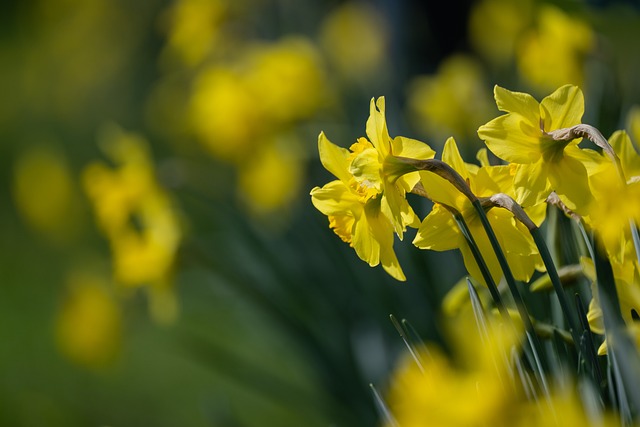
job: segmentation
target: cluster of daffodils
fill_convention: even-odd
[[[542,335],[540,322],[532,318],[516,281],[528,282],[539,275],[533,289],[554,288],[564,319],[549,328],[572,342],[598,390],[617,388],[616,396],[604,399],[619,409],[623,417],[629,420],[640,396],[634,393],[640,373],[640,362],[631,334],[640,337],[635,321],[640,318],[640,242],[637,225],[640,221],[640,159],[626,131],[617,131],[607,141],[597,129],[582,122],[584,98],[580,88],[566,84],[539,102],[530,95],[495,86],[494,95],[498,109],[505,113],[480,127],[477,134],[487,145],[477,153],[478,165],[464,162],[453,138],[446,140],[440,161],[426,143],[403,137],[390,137],[386,124],[384,97],[372,102],[365,135],[347,149],[332,144],[322,132],[318,142],[321,164],[338,179],[310,191],[313,205],[328,217],[330,228],[356,251],[357,256],[372,266],[380,265],[397,280],[407,280],[393,248],[396,234],[401,241],[408,227],[418,228],[413,243],[417,248],[441,251],[459,249],[471,281],[484,284],[506,326],[523,325],[528,340],[525,349],[535,380],[523,379],[520,384],[533,383],[531,390],[540,390],[551,400],[539,339]],[[566,214],[579,231],[585,253],[576,265],[557,266],[539,229],[552,209]],[[442,367],[420,379],[421,389],[404,388],[403,399],[422,399],[422,411],[443,400],[437,394],[429,395],[428,376],[450,381]],[[589,313],[565,293],[564,285],[578,274],[593,283]],[[495,406],[483,407],[473,414],[458,412],[456,416],[478,419],[484,411],[497,409],[509,401],[489,402],[492,391],[480,392],[479,380],[472,379],[468,390],[451,390],[488,397],[481,401]],[[432,210],[422,219],[410,205],[407,192],[432,200]],[[613,369],[606,387],[596,353],[607,356]],[[427,425],[404,413],[402,425]],[[500,160],[491,165],[488,150]],[[435,365],[445,363],[438,356],[431,357]],[[441,425],[473,425],[463,421]]]

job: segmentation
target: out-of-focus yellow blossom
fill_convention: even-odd
[[[593,48],[595,37],[590,27],[581,20],[570,17],[561,10],[553,6],[547,5],[541,7],[538,13],[538,26],[522,39],[517,48],[518,69],[521,75],[535,88],[541,92],[546,92],[565,84],[582,85],[584,78],[584,60],[586,56]]]
[[[263,111],[259,106],[260,100],[256,98],[247,85],[244,76],[236,69],[224,66],[214,66],[205,70],[199,75],[194,84],[193,93],[190,106],[192,126],[199,141],[216,157],[223,160],[236,162],[245,157],[252,148],[253,144],[264,131],[266,124],[262,115]]]
[[[470,41],[477,52],[494,63],[501,65],[508,63],[513,59],[518,39],[521,34],[529,25],[533,17],[533,0],[484,0],[475,4],[471,11],[469,22]]]
[[[568,142],[554,141],[547,133],[558,129],[571,127],[580,123],[584,110],[584,98],[581,90],[577,86],[564,85],[538,103],[530,94],[509,91],[496,85],[494,90],[495,98],[498,109],[507,113],[480,127],[477,134],[486,142],[488,148],[500,158],[518,165],[515,173],[514,182],[518,201],[525,206],[532,206],[544,200],[552,190],[556,191],[566,205],[575,212],[584,213],[593,198],[589,187],[586,163],[598,163],[603,161],[603,157],[594,151],[581,149],[577,146],[579,139]]]
[[[623,131],[616,131],[608,141],[618,156],[620,163],[621,171],[624,176],[620,176],[620,172],[615,164],[609,161],[600,166],[597,171],[590,176],[590,184],[594,197],[585,220],[589,226],[597,232],[609,256],[614,260],[621,262],[632,261],[636,259],[635,250],[631,236],[630,222],[640,223],[640,157],[635,150],[627,133]]]
[[[629,132],[632,139],[636,145],[636,148],[640,142],[640,106],[636,105],[630,109],[627,115],[627,128]]]
[[[443,314],[448,317],[458,316],[464,310],[472,306],[469,296],[469,290],[467,281],[468,277],[464,277],[453,285],[444,298],[441,305]],[[477,288],[476,291],[480,300],[484,306],[489,306],[491,297],[486,288]]]
[[[70,278],[68,294],[59,311],[56,323],[56,333],[57,343],[62,353],[75,362],[93,368],[101,368],[113,361],[120,349],[122,328],[122,316],[118,305],[114,297],[109,291],[108,283],[98,276],[83,274],[76,274]]]
[[[284,206],[288,205],[299,191],[301,186],[303,171],[302,161],[290,143],[280,144],[272,142],[263,145],[253,153],[239,169],[238,186],[244,201],[256,214],[265,214],[273,212]]]
[[[319,211],[328,216],[330,228],[345,242],[352,246],[359,257],[371,266],[376,266],[381,263],[384,269],[394,278],[402,281],[406,279],[393,249],[394,237],[394,227],[389,218],[382,212],[380,190],[373,187],[359,185],[349,171],[352,160],[362,149],[361,144],[371,144],[363,138],[351,146],[352,151],[333,145],[322,132],[319,137],[318,145],[321,161],[324,167],[339,179],[322,186],[311,189],[312,202]]]
[[[151,311],[158,320],[169,321],[176,316],[176,305],[168,302],[167,297],[174,260],[182,235],[178,217],[170,197],[158,184],[146,141],[139,136],[112,129],[105,138],[103,148],[116,168],[112,168],[101,162],[97,162],[87,167],[83,174],[84,187],[93,204],[98,223],[108,239],[112,249],[114,276],[117,283],[126,286],[149,286],[152,310],[162,305],[163,310]],[[163,302],[156,305],[157,300]]]
[[[637,262],[627,262],[621,263],[615,261],[611,263],[622,316],[626,324],[630,326],[636,323],[633,312],[637,315],[640,314],[640,279]],[[595,333],[605,335],[603,315],[599,300],[597,289],[596,272],[592,260],[583,256],[580,261],[584,274],[592,281],[592,298],[589,305],[589,309],[587,316],[590,328]],[[606,354],[606,340],[598,350],[599,355]]]
[[[377,10],[367,3],[351,1],[343,4],[329,14],[323,23],[320,36],[320,42],[329,61],[344,78],[351,81],[359,81],[379,75],[379,73],[387,58],[387,51],[389,40],[388,30],[383,16]]]
[[[372,98],[370,105],[370,114],[366,126],[366,132],[369,139],[360,138],[355,146],[357,152],[350,166],[350,171],[354,178],[357,186],[381,195],[380,203],[383,214],[391,220],[396,234],[402,239],[406,226],[418,227],[419,220],[405,198],[405,194],[413,189],[420,179],[419,172],[412,172],[401,175],[393,156],[407,157],[421,160],[432,159],[436,153],[426,144],[419,141],[399,136],[391,139],[387,129],[385,114],[385,97],[380,97],[375,104]]]
[[[262,111],[266,120],[276,126],[307,118],[317,110],[321,103],[326,90],[320,57],[314,46],[307,39],[300,37],[286,37],[271,45],[258,45],[249,49],[243,62],[246,71],[246,82],[253,97],[254,106]]]
[[[39,145],[25,150],[17,159],[14,165],[13,190],[13,195],[16,205],[25,221],[35,230],[56,241],[66,241],[77,232],[79,224],[78,195],[65,157],[51,146]]]
[[[197,139],[217,158],[236,166],[240,174],[238,190],[241,198],[248,202],[256,213],[269,214],[288,205],[299,187],[297,183],[302,173],[302,163],[294,164],[289,154],[279,159],[275,153],[287,151],[280,144],[296,144],[294,127],[303,120],[310,118],[324,102],[327,87],[320,57],[311,43],[302,37],[290,37],[271,44],[256,44],[244,50],[235,61],[204,68],[194,82],[189,108],[190,124]],[[260,181],[252,182],[249,180],[265,176],[283,185],[269,184],[269,190],[265,191]],[[278,141],[278,148],[272,142]]]
[[[615,427],[620,425],[620,421],[609,413],[598,413],[597,408],[590,408],[583,404],[576,392],[576,388],[566,385],[562,387],[555,387],[553,392],[546,402],[522,402],[517,415],[509,425],[517,427],[544,427],[548,426],[565,427]]]
[[[470,201],[447,180],[431,172],[421,172],[421,182],[428,195],[435,203],[432,210],[422,223],[413,242],[418,248],[442,251],[457,249],[461,251],[466,268],[470,275],[482,283],[486,284],[469,246],[447,206],[453,208],[462,214],[482,254],[494,281],[498,284],[503,274],[502,270],[481,222]],[[542,261],[531,236],[526,227],[515,219],[511,213],[505,209],[493,208],[487,212],[487,216],[494,230],[515,278],[519,280],[528,281],[536,268],[542,269]],[[448,138],[441,158],[466,180],[474,194],[479,197],[487,197],[497,193],[505,193],[515,198],[510,168],[506,166],[480,167],[465,163],[461,157],[454,139]],[[526,210],[537,225],[544,220],[544,204]]]
[[[453,333],[448,335],[453,345],[452,358],[448,358],[436,347],[428,346],[417,354],[420,366],[413,357],[404,357],[393,375],[386,401],[395,425],[403,427],[425,427],[520,426],[524,427],[563,426],[601,426],[606,427],[619,425],[619,421],[607,413],[599,413],[597,409],[585,407],[573,386],[551,387],[549,398],[530,401],[522,389],[516,368],[512,366],[513,355],[518,353],[521,334],[502,324],[497,323],[495,317],[487,316],[487,328],[481,337],[469,308],[455,318],[447,319],[448,324],[454,323]]]
[[[223,160],[237,162],[244,161],[246,157],[261,141],[296,121],[307,118],[321,105],[326,86],[317,53],[310,43],[301,38],[286,38],[272,45],[261,45],[250,48],[236,65],[215,65],[202,71],[194,83],[191,105],[192,125],[198,139],[217,157]]]
[[[458,326],[459,330],[453,335],[456,362],[449,360],[437,347],[429,347],[420,353],[421,368],[413,358],[405,357],[393,376],[387,400],[391,412],[400,427],[444,426],[512,426],[515,405],[520,397],[517,389],[511,379],[509,363],[512,348],[517,348],[519,342],[515,333],[509,332],[510,328],[491,323],[486,337],[479,337],[471,314],[466,312],[459,317],[467,319]]]
[[[419,76],[410,83],[408,100],[410,112],[417,126],[430,135],[442,140],[449,135],[455,135],[469,140],[474,137],[478,127],[489,119],[492,106],[491,98],[486,94],[484,76],[482,68],[479,63],[469,56],[457,55],[446,59],[439,68],[437,74],[430,76]]]
[[[177,0],[166,13],[168,40],[165,53],[170,61],[175,57],[190,68],[202,62],[206,55],[213,50],[219,41],[219,29],[224,21],[227,5],[224,0]]]

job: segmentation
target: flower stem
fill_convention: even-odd
[[[485,281],[496,306],[505,319],[510,319],[509,315],[496,284],[492,277],[480,250],[479,249],[462,215],[458,212],[454,213],[454,218],[467,242],[470,248],[475,260],[479,267],[482,275]]]

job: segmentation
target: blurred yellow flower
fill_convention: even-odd
[[[602,413],[597,407],[589,406],[586,402],[582,402],[577,392],[579,388],[573,385],[565,385],[561,387],[555,387],[551,395],[546,402],[523,402],[519,409],[519,414],[509,425],[516,427],[544,427],[548,426],[565,427],[613,427],[620,426],[620,420],[608,413]]]
[[[640,157],[635,150],[627,133],[623,131],[617,131],[609,138],[609,143],[617,154],[620,161],[621,171],[624,177],[620,177],[620,172],[615,164],[609,160],[600,166],[590,177],[590,186],[593,193],[593,201],[588,210],[588,216],[584,217],[585,221],[598,235],[610,258],[618,262],[632,262],[636,259],[635,248],[632,240],[630,227],[631,223],[640,223],[640,179]]]
[[[378,76],[387,59],[387,50],[389,42],[389,35],[384,16],[370,4],[361,2],[350,1],[341,5],[328,15],[322,25],[320,37],[320,42],[329,61],[341,76],[346,80],[356,82]]]
[[[466,140],[475,139],[475,134],[478,127],[490,118],[492,103],[486,92],[485,78],[480,64],[471,57],[462,55],[453,55],[443,61],[435,75],[431,76],[418,76],[410,83],[408,102],[411,116],[416,125],[429,135],[442,140],[451,134]]]
[[[640,142],[640,106],[634,105],[628,112],[626,120],[627,128],[633,141],[634,141],[637,147]]]
[[[192,130],[197,139],[215,158],[233,164],[238,170],[239,175],[238,194],[256,214],[268,214],[285,208],[297,193],[304,164],[295,154],[298,144],[295,128],[298,123],[311,117],[324,103],[327,87],[320,57],[312,43],[301,37],[287,37],[273,43],[254,44],[240,52],[235,60],[204,67],[195,79],[189,103],[189,119]],[[268,179],[271,183],[267,191],[263,185],[261,179]]]
[[[510,362],[512,348],[517,351],[519,338],[509,328],[490,321],[486,336],[481,337],[469,311],[465,311],[456,319],[446,319],[457,325],[450,337],[454,347],[453,360],[449,360],[437,347],[429,346],[419,353],[420,366],[413,358],[405,357],[393,375],[387,400],[391,412],[400,427],[440,426],[444,427],[497,426],[513,426],[516,405],[522,397],[512,380]]]
[[[237,70],[223,66],[213,66],[202,71],[195,82],[191,102],[191,120],[194,131],[199,140],[215,157],[228,161],[237,161],[245,156],[252,147],[255,138],[263,132],[261,128],[265,125],[261,116],[262,112],[257,106],[259,102],[254,96],[246,84],[244,78]]]
[[[78,232],[79,223],[79,197],[66,159],[62,153],[48,145],[37,145],[26,150],[15,160],[13,175],[13,195],[16,206],[24,219],[34,230],[56,241],[66,241]]]
[[[469,39],[475,50],[493,63],[500,65],[506,65],[513,59],[518,40],[523,31],[528,27],[533,17],[533,0],[484,0],[476,3],[472,8],[469,21]]]
[[[310,43],[301,38],[288,38],[271,45],[257,45],[247,50],[242,58],[235,65],[214,65],[204,69],[198,76],[194,83],[191,100],[191,121],[196,137],[217,157],[226,161],[239,162],[264,139],[299,120],[307,118],[321,105],[325,90],[324,79],[317,53]]]
[[[205,58],[216,46],[220,37],[219,30],[224,21],[227,7],[226,1],[221,0],[177,0],[170,7],[165,16],[167,36],[168,39],[164,54],[168,61],[178,60],[189,67],[193,67],[202,62]]]
[[[101,162],[90,164],[83,173],[83,184],[95,210],[98,223],[110,242],[113,259],[114,276],[117,283],[126,286],[150,286],[152,314],[159,320],[168,321],[176,316],[176,306],[167,302],[167,294],[174,261],[182,236],[178,215],[169,196],[157,183],[151,157],[145,140],[139,136],[111,128],[103,140],[103,148],[116,168],[112,168]],[[162,310],[154,312],[154,298],[160,298]]]
[[[478,136],[485,141],[488,148],[500,158],[518,165],[515,173],[514,182],[518,201],[525,206],[532,206],[544,200],[553,189],[570,209],[579,213],[584,213],[593,198],[588,183],[588,175],[586,163],[597,163],[604,158],[593,151],[580,149],[577,145],[580,140],[576,139],[569,142],[555,141],[546,133],[563,128],[568,128],[581,123],[584,107],[584,98],[581,90],[577,86],[566,85],[559,88],[539,103],[529,94],[509,91],[496,85],[494,91],[497,108],[507,113],[478,128]]]
[[[70,278],[68,293],[59,311],[56,323],[56,337],[58,346],[61,352],[74,362],[93,368],[101,368],[114,360],[120,350],[122,330],[122,316],[118,303],[109,291],[107,282],[98,276],[83,274],[75,274]]]
[[[523,37],[517,48],[518,70],[527,82],[541,92],[546,92],[565,84],[583,85],[585,56],[593,49],[595,37],[590,27],[580,19],[572,18],[556,7],[548,5],[540,6],[537,17],[538,23],[536,28]]]
[[[619,262],[613,261],[611,264],[620,306],[620,311],[625,322],[628,327],[635,325],[634,312],[636,317],[640,312],[640,276],[637,262]],[[591,281],[592,295],[587,316],[590,328],[593,332],[601,335],[605,335],[604,320],[597,289],[596,273],[593,261],[589,258],[585,257],[581,257],[580,262],[584,273]],[[606,340],[599,349],[599,354],[606,354]]]
[[[246,70],[246,83],[252,95],[254,107],[261,111],[267,124],[268,129],[288,124],[294,121],[309,118],[318,108],[321,104],[327,88],[320,56],[311,42],[305,38],[289,36],[269,45],[256,45],[250,48],[241,62]]]
[[[253,213],[261,215],[272,213],[290,204],[299,192],[303,178],[303,168],[302,159],[297,154],[292,143],[285,140],[282,145],[277,141],[264,143],[253,152],[252,156],[239,166],[238,186],[241,197]]]

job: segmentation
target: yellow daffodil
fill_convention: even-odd
[[[390,219],[382,213],[380,190],[356,183],[349,171],[349,167],[353,157],[359,148],[360,141],[352,146],[353,152],[332,144],[321,132],[318,143],[320,158],[324,167],[339,179],[330,182],[321,188],[315,187],[311,192],[312,202],[319,211],[328,216],[329,225],[340,238],[354,248],[358,256],[372,267],[381,263],[386,272],[398,280],[407,280],[393,251],[394,229]]]
[[[362,137],[347,150],[333,144],[321,132],[318,144],[321,161],[325,168],[338,178],[321,188],[317,187],[311,191],[312,201],[315,207],[329,217],[330,226],[342,240],[350,244],[361,259],[374,266],[380,263],[389,274],[399,280],[406,280],[393,249],[394,231],[401,239],[407,226],[418,227],[419,220],[405,198],[406,192],[412,190],[420,178],[417,172],[407,172],[406,165],[396,160],[394,156],[410,157],[418,159],[430,159],[436,154],[427,144],[403,137],[390,138],[386,123],[384,98],[380,97],[376,103],[371,100],[369,117],[366,124],[366,133],[369,139]]]
[[[433,158],[435,153],[428,145],[419,141],[399,136],[392,139],[389,135],[387,128],[385,114],[385,102],[384,97],[380,97],[375,104],[372,98],[370,105],[370,115],[366,125],[366,132],[369,139],[359,138],[357,145],[357,153],[352,162],[349,170],[359,186],[382,193],[380,203],[382,212],[391,220],[396,234],[402,239],[406,226],[418,227],[419,220],[405,198],[405,193],[412,190],[419,181],[420,177],[418,172],[405,173],[405,168],[395,160],[393,156],[406,157],[424,160]]]
[[[430,198],[436,203],[430,213],[421,224],[413,244],[420,248],[441,251],[460,249],[467,270],[471,276],[484,283],[480,269],[465,239],[448,208],[452,208],[461,213],[483,255],[494,280],[497,284],[502,276],[500,265],[478,216],[470,201],[451,184],[443,178],[430,172],[421,172],[421,182]],[[526,281],[530,279],[536,267],[541,268],[542,261],[531,236],[526,227],[516,220],[510,212],[504,209],[492,208],[487,215],[516,279]],[[450,137],[445,144],[442,160],[448,164],[467,181],[473,193],[480,197],[487,197],[497,193],[503,193],[514,196],[509,166],[489,166],[479,167],[465,163],[459,153],[454,139]],[[535,224],[540,224],[544,218],[544,205],[526,209]]]
[[[591,193],[588,183],[588,173],[585,163],[598,163],[603,158],[594,151],[581,149],[577,146],[579,139],[567,142],[555,140],[547,134],[555,130],[571,127],[580,123],[584,110],[584,98],[581,90],[577,86],[564,85],[538,103],[530,94],[509,91],[496,85],[494,90],[495,100],[499,109],[507,113],[480,127],[477,134],[486,142],[489,149],[500,158],[518,165],[514,179],[517,198],[525,206],[532,206],[544,200],[553,189],[567,206],[575,212],[583,213],[591,201]]]

